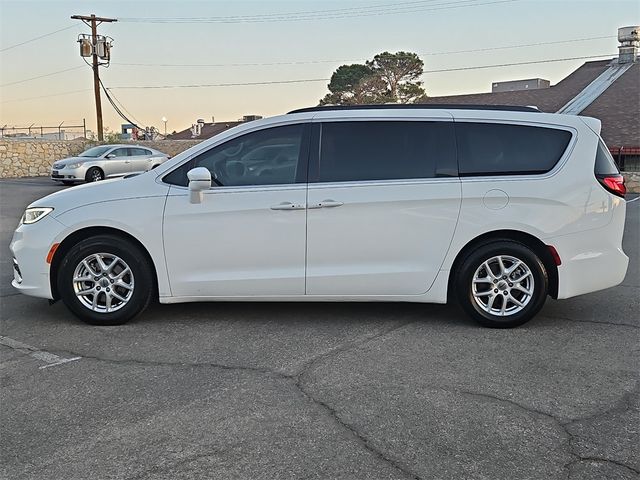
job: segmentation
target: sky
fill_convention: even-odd
[[[438,72],[431,71],[579,57],[612,58],[617,52],[617,27],[640,24],[640,2],[636,0],[336,0],[136,1],[18,1],[0,0],[0,126],[81,124],[84,118],[92,131],[96,126],[92,73],[79,54],[77,39],[79,33],[90,33],[89,27],[69,16],[94,14],[120,20],[98,26],[98,33],[114,38],[110,67],[99,69],[104,84],[138,124],[164,129],[162,118],[167,118],[167,132],[188,128],[199,118],[230,122],[250,113],[269,117],[297,108],[314,105],[327,93],[328,78],[341,64],[360,63],[383,51],[415,51],[425,63],[424,86],[429,97],[491,91],[491,82],[540,77],[556,83],[584,63],[586,59],[491,68]],[[119,131],[122,120],[103,96],[104,123],[113,131]],[[224,84],[298,81],[301,83],[218,86]],[[56,33],[19,45],[36,37],[62,29]]]

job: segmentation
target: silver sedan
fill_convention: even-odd
[[[144,172],[153,169],[171,157],[166,154],[148,147],[133,145],[102,145],[90,148],[77,156],[64,159],[55,162],[52,167],[51,178],[66,185],[70,185],[81,182],[94,182],[109,178]]]

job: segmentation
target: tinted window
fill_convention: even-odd
[[[113,147],[107,146],[98,146],[89,149],[80,154],[79,156],[84,157],[90,157],[95,158],[99,157]]]
[[[596,155],[595,168],[595,174],[604,176],[611,175],[617,175],[620,173],[616,165],[614,160],[605,144],[601,140],[599,142]]]
[[[110,152],[109,155],[113,155],[117,158],[120,157],[124,157],[128,156],[128,151],[131,149],[123,148],[119,148]]]
[[[304,125],[293,125],[267,129],[247,134],[224,143],[201,154],[164,177],[164,181],[171,184],[184,186],[188,185],[187,172],[191,169],[197,167],[205,167],[211,172],[212,180],[219,185],[224,186],[291,184],[296,182],[297,171],[302,148],[302,140]]]
[[[319,174],[319,182],[339,181],[355,181],[424,178],[455,175],[455,144],[452,122],[363,121],[359,122],[342,122],[322,123]]]
[[[496,175],[544,173],[552,169],[563,155],[571,138],[571,132],[550,128],[515,125],[484,123],[463,123],[456,123],[456,129],[460,175]]]
[[[140,148],[133,148],[131,149],[130,149],[132,157],[133,156],[144,156],[151,155],[151,152],[148,150]]]

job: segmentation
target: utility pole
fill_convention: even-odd
[[[104,22],[109,23],[118,21],[117,19],[98,17],[94,14],[89,15],[91,16],[75,15],[71,16],[71,19],[77,19],[82,21],[91,27],[91,42],[93,47],[92,52],[92,63],[94,86],[94,91],[96,107],[97,122],[98,140],[102,142],[104,138],[103,131],[102,111],[100,90],[99,69],[99,65],[97,46],[98,35],[97,34],[97,26]]]

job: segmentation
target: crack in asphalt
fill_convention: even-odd
[[[412,320],[398,323],[392,327],[384,329],[377,333],[369,335],[364,335],[317,355],[306,362],[301,366],[297,373],[292,375],[298,380],[309,372],[316,364],[325,359],[364,345],[370,342],[383,337],[403,328],[418,321],[419,320]]]
[[[612,322],[592,320],[581,320],[558,316],[554,315],[543,314],[540,316],[551,319],[561,320],[578,323],[584,323],[599,324],[617,326],[624,327],[628,327],[638,329],[640,329],[640,325],[625,323]]]
[[[584,456],[576,452],[576,448],[574,442],[577,436],[569,430],[569,425],[588,419],[592,419],[605,414],[617,411],[620,401],[616,402],[615,406],[596,413],[587,417],[572,420],[568,422],[563,422],[553,415],[519,403],[512,400],[489,394],[452,389],[452,391],[466,395],[477,396],[487,398],[500,403],[506,403],[532,414],[540,415],[552,420],[565,435],[567,448],[567,454],[575,458],[563,466],[567,474],[567,479],[571,479],[571,467],[577,463],[585,461],[597,461],[603,463],[611,463],[628,469],[636,473],[640,473],[632,467],[621,462],[603,457]],[[624,403],[629,407],[629,402],[628,398],[632,396],[634,392],[632,390],[623,396]],[[626,411],[625,408],[622,412]]]
[[[317,398],[303,385],[305,376],[320,362],[345,352],[358,348],[417,322],[416,320],[400,323],[375,334],[362,336],[317,355],[304,363],[296,373],[288,374],[266,368],[205,362],[201,363],[152,361],[131,359],[115,359],[88,355],[66,350],[58,352],[70,355],[78,355],[85,359],[121,365],[149,366],[154,367],[201,367],[235,371],[243,371],[272,376],[292,383],[304,398],[320,408],[337,424],[352,435],[361,446],[378,458],[394,468],[408,478],[415,480],[422,480],[419,475],[372,444],[371,440],[354,426],[343,420],[338,411],[327,403]],[[567,437],[567,454],[574,458],[562,468],[567,471],[567,478],[571,478],[571,466],[581,462],[590,461],[615,464],[639,475],[638,470],[621,462],[603,457],[583,456],[575,451],[574,441],[578,436],[570,431],[570,425],[583,421],[591,420],[609,413],[623,413],[631,407],[631,398],[638,392],[638,388],[625,393],[615,404],[591,415],[564,422],[551,414],[517,402],[491,394],[451,388],[434,387],[453,393],[484,398],[513,406],[528,413],[551,419]],[[166,469],[217,454],[218,450],[195,455],[161,468]],[[607,322],[586,322],[639,328],[635,325],[619,324]],[[142,476],[134,476],[129,480],[136,480],[155,472],[151,469]],[[582,321],[559,317],[555,318],[577,322]]]
[[[579,456],[577,457],[579,458],[569,463],[566,467],[570,468],[574,465],[581,462],[588,462],[609,463],[626,469],[636,474],[636,475],[640,475],[640,470],[636,469],[625,464],[614,460],[598,457],[589,456],[585,457]],[[568,479],[571,476],[569,471]]]
[[[321,361],[352,349],[361,347],[370,342],[381,338],[405,327],[410,324],[417,322],[415,321],[407,321],[396,325],[375,334],[362,337],[316,356],[304,364],[295,376],[291,377],[296,388],[300,391],[303,396],[316,405],[322,407],[327,414],[341,427],[351,433],[361,446],[378,458],[394,468],[408,478],[415,480],[421,480],[420,476],[411,470],[407,466],[401,465],[399,461],[390,457],[380,449],[373,445],[371,441],[354,426],[344,421],[340,416],[337,410],[321,400],[313,396],[303,385],[303,379],[310,370]]]
[[[627,392],[618,400],[612,405],[591,415],[586,416],[573,419],[564,423],[565,426],[569,427],[575,423],[590,421],[598,417],[613,413],[624,413],[632,407],[631,402],[632,398],[640,393],[640,384],[637,383],[633,389]]]
[[[421,477],[407,467],[402,465],[398,461],[391,458],[381,450],[373,445],[369,439],[363,434],[358,431],[356,427],[342,420],[337,410],[326,403],[316,398],[311,394],[300,384],[296,382],[295,385],[302,394],[306,398],[316,405],[320,406],[339,426],[351,433],[361,446],[378,458],[391,466],[400,472],[406,477],[415,480],[421,480]]]
[[[419,476],[372,445],[370,441],[353,426],[343,421],[337,411],[308,392],[302,384],[302,377],[319,362],[330,357],[355,348],[361,347],[367,343],[385,336],[417,321],[407,321],[393,326],[375,334],[362,336],[315,356],[302,365],[298,372],[292,375],[265,368],[238,366],[210,363],[155,362],[151,361],[121,360],[107,359],[95,356],[84,356],[83,358],[118,364],[130,364],[156,366],[180,366],[191,367],[200,366],[230,370],[237,370],[255,372],[261,374],[266,374],[281,378],[291,382],[302,395],[306,399],[315,405],[320,407],[342,428],[348,431],[357,441],[361,446],[378,458],[388,464],[408,478],[415,480],[421,480]],[[72,353],[76,355],[82,354]]]
[[[567,471],[567,479],[571,478],[571,467],[577,463],[588,461],[596,461],[602,463],[611,463],[629,470],[640,475],[640,471],[622,462],[602,457],[584,456],[576,452],[576,448],[573,441],[579,436],[568,430],[571,424],[586,420],[590,420],[613,412],[622,413],[630,408],[630,399],[638,390],[627,392],[614,406],[586,417],[572,420],[568,422],[563,422],[553,415],[521,404],[512,400],[489,394],[452,389],[454,390],[446,390],[466,395],[475,396],[487,398],[497,402],[510,404],[531,414],[535,414],[540,415],[552,420],[565,434],[567,441],[567,454],[575,458],[563,466],[563,469]],[[620,405],[624,405],[627,407],[620,410]]]

